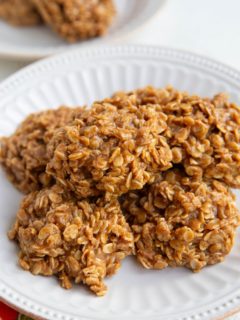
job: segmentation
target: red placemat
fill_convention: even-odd
[[[0,303],[0,320],[32,320],[32,319],[26,316],[20,314],[16,311],[1,302]]]

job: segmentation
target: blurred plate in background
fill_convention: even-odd
[[[69,49],[91,45],[102,44],[126,35],[137,29],[148,21],[152,17],[155,15],[162,6],[165,0],[115,0],[117,11],[117,15],[109,32],[105,37],[82,41],[75,44],[68,44],[45,26],[41,26],[26,28],[17,28],[9,25],[2,21],[0,21],[0,57],[12,58],[30,60],[38,59],[50,55]]]

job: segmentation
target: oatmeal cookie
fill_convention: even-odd
[[[10,181],[22,192],[27,193],[31,191],[40,189],[42,186],[46,186],[52,183],[52,178],[44,172],[48,160],[46,149],[47,144],[53,135],[54,130],[64,125],[73,119],[74,114],[81,112],[81,108],[72,109],[65,107],[61,107],[58,109],[45,111],[28,116],[20,125],[12,136],[1,138],[0,143],[0,162],[5,170]]]
[[[20,248],[19,263],[22,268],[36,275],[43,275],[47,276],[56,275],[59,279],[62,286],[67,289],[71,288],[72,282],[85,284],[95,293],[100,296],[105,294],[107,289],[103,281],[106,276],[113,275],[119,269],[121,260],[133,253],[134,249],[133,235],[121,211],[118,201],[114,200],[107,202],[100,199],[77,201],[70,195],[65,192],[61,187],[55,185],[50,188],[46,188],[40,191],[32,192],[23,199],[14,226],[9,232],[9,238],[18,242]]]
[[[230,251],[233,245],[236,229],[240,223],[240,216],[234,201],[235,199],[230,190],[222,183],[216,180],[204,181],[194,180],[178,169],[172,169],[161,175],[155,184],[147,186],[142,190],[126,194],[121,200],[123,210],[134,234],[136,245],[136,254],[139,261],[146,269],[162,269],[168,266],[174,267],[179,266],[184,266],[194,271],[198,271],[207,265],[215,264],[222,261]]]
[[[158,105],[160,112],[165,114],[167,118],[167,127],[165,131],[161,133],[166,139],[172,151],[174,164],[183,163],[186,171],[189,175],[200,180],[204,177],[216,179],[225,183],[231,187],[240,188],[240,108],[233,103],[229,102],[226,95],[222,94],[218,94],[212,99],[204,99],[197,96],[193,96],[170,87],[163,89],[158,89],[151,87],[141,89],[130,92],[117,93],[114,98],[123,101],[131,99],[133,105],[140,107],[142,105],[147,106]]]
[[[28,26],[37,25],[41,23],[42,23],[42,19],[35,6],[32,2],[32,0],[0,0],[0,18],[5,20],[9,23],[13,25],[20,26]]]
[[[132,103],[130,99],[121,100],[117,99],[107,99],[99,102],[95,102],[90,110],[85,115],[75,119],[72,123],[56,131],[48,146],[49,158],[50,160],[47,166],[47,173],[55,177],[57,181],[68,190],[72,190],[78,198],[85,198],[91,196],[95,196],[106,193],[106,197],[118,196],[131,190],[142,189],[145,184],[153,182],[156,174],[160,171],[165,171],[171,167],[172,153],[166,139],[160,134],[167,129],[166,115],[158,111],[154,105],[142,106],[137,106]]]
[[[35,4],[41,14],[43,19],[52,29],[69,42],[75,42],[82,39],[86,39],[101,36],[106,33],[112,21],[115,11],[114,5],[112,0],[40,0],[32,0]]]

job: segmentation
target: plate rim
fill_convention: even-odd
[[[63,53],[57,55],[34,63],[20,70],[9,77],[0,84],[0,100],[7,94],[11,94],[11,90],[21,81],[25,81],[36,75],[36,72],[50,70],[63,63],[69,64],[76,56],[83,57],[88,60],[98,56],[102,57],[108,55],[116,58],[119,57],[127,57],[127,55],[144,55],[150,57],[154,56],[159,57],[171,58],[173,61],[177,61],[198,67],[203,67],[213,72],[222,73],[225,77],[233,82],[236,86],[240,86],[240,72],[236,69],[211,58],[193,53],[189,51],[165,47],[141,45],[114,45],[110,46],[104,46],[92,48],[79,49],[79,48]],[[21,301],[21,295],[13,290],[11,287],[10,290],[1,278],[0,281],[0,300],[12,306],[16,309],[44,320],[44,309],[48,311],[49,316],[57,314],[56,319],[65,319],[73,320],[77,319],[65,313],[66,312],[57,311],[48,307],[42,307],[41,303],[31,301],[31,299],[24,297],[26,302],[24,305]],[[226,311],[222,311],[222,305],[220,305],[214,309],[224,312],[219,316],[212,319],[223,319],[240,311],[240,309],[233,305],[233,309]],[[195,319],[196,314],[190,314],[185,318],[182,314],[180,320],[187,319]],[[240,295],[227,302],[232,304],[236,299],[240,300]],[[81,316],[81,320],[91,319],[85,316]],[[207,310],[206,312],[213,316],[212,310]],[[15,298],[12,297],[14,293]],[[197,314],[200,315],[201,311]]]
[[[82,41],[83,42],[76,43],[76,45],[73,49],[69,44],[69,48],[67,42],[62,44],[61,46],[56,49],[50,46],[42,49],[42,53],[36,52],[39,48],[32,51],[25,49],[20,49],[13,45],[8,49],[0,48],[0,58],[11,60],[10,61],[18,59],[18,61],[33,61],[49,57],[53,55],[61,54],[67,51],[72,51],[81,49],[83,50],[88,47],[104,45],[109,45],[109,42],[124,39],[126,39],[130,36],[139,31],[143,28],[149,23],[158,15],[161,8],[165,5],[167,0],[155,0],[154,5],[148,4],[148,9],[145,16],[143,12],[137,18],[132,20],[130,24],[130,29],[125,26],[115,31],[112,35],[110,34],[105,36]]]

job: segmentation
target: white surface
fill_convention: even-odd
[[[240,0],[166,0],[164,4],[155,17],[137,31],[125,37],[116,38],[108,43],[135,43],[168,46],[188,50],[211,57],[239,69],[240,71],[240,46],[239,42],[240,36],[240,21],[239,17],[240,7]],[[5,78],[7,74],[11,74],[14,70],[18,70],[19,66],[5,60],[0,60],[0,80]],[[146,0],[150,2],[156,0]]]
[[[144,24],[158,12],[159,8],[161,8],[165,0],[115,0],[117,11],[117,15],[108,33],[105,37],[92,39],[91,40],[79,42],[71,45],[67,43],[45,26],[39,26],[28,28],[17,28],[10,26],[0,20],[0,56],[26,59],[40,58],[69,49],[83,48],[89,45],[105,44],[117,38],[130,33]]]
[[[240,7],[240,0],[167,0],[165,4],[158,14],[158,16],[143,29],[138,35],[129,37],[129,41],[137,43],[152,44],[167,46],[188,50],[217,59],[234,67],[240,69],[240,46],[239,42],[240,36],[240,21],[239,17]]]
[[[0,202],[1,212],[0,235],[0,294],[12,304],[48,319],[68,320],[87,319],[136,320],[140,319],[157,320],[173,320],[215,319],[240,305],[240,245],[237,241],[233,250],[223,263],[207,268],[196,274],[184,269],[167,269],[160,271],[146,270],[142,268],[131,257],[125,260],[119,273],[106,281],[109,288],[108,294],[102,298],[96,298],[81,286],[76,287],[72,290],[66,291],[58,286],[55,279],[36,276],[22,270],[17,266],[16,246],[7,239],[6,235],[18,207],[20,196],[0,172],[0,187],[1,193]],[[19,122],[28,114],[46,107],[54,107],[60,104],[72,105],[88,103],[107,96],[120,89],[129,90],[150,84],[157,86],[164,86],[170,83],[180,89],[205,96],[211,96],[220,91],[228,91],[232,101],[239,101],[240,83],[240,73],[215,62],[193,55],[171,50],[142,47],[118,47],[109,49],[104,48],[81,52],[77,51],[44,61],[26,69],[0,86],[0,136],[13,132]],[[240,207],[240,197],[238,192],[238,206]]]
[[[155,17],[132,34],[115,38],[107,43],[133,43],[168,46],[191,51],[208,56],[230,65],[240,70],[240,46],[239,42],[240,36],[240,21],[239,17],[240,7],[240,0],[200,0],[196,1],[190,0],[165,0],[164,4],[157,13]],[[19,67],[2,59],[0,62],[0,80],[4,78],[7,73],[11,74],[13,70],[17,70]],[[162,0],[146,0],[149,1],[157,1],[162,2]]]

